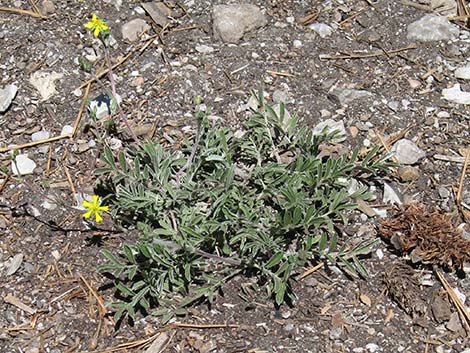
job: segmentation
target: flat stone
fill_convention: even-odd
[[[460,67],[456,69],[454,73],[456,78],[460,79],[469,80],[470,78],[470,65],[468,65],[466,66]]]
[[[418,168],[410,166],[403,166],[398,168],[398,174],[399,176],[401,181],[406,182],[417,180],[420,176],[420,173]]]
[[[214,6],[212,14],[214,35],[218,38],[227,43],[236,43],[240,41],[244,35],[246,33],[266,25],[267,21],[265,16],[257,6],[249,4],[233,4],[229,5],[218,5]]]
[[[138,18],[127,22],[121,27],[121,31],[123,39],[131,41],[135,41],[139,39],[139,36],[142,32],[150,30],[150,26],[145,20]]]
[[[442,97],[446,100],[459,104],[470,104],[470,92],[461,91],[460,84],[456,83],[453,87],[447,89],[443,89],[442,92]]]
[[[51,73],[43,71],[36,71],[30,78],[30,83],[37,89],[41,96],[41,101],[45,101],[51,98],[56,92],[55,81],[61,79],[64,75],[61,73],[51,72]]]
[[[19,88],[15,85],[8,85],[4,87],[6,88],[0,89],[0,113],[2,113],[6,111],[10,106],[17,93],[18,89]]]
[[[171,9],[166,6],[163,2],[159,1],[155,1],[151,2],[141,3],[142,8],[148,13],[155,23],[162,27],[164,27],[170,22],[168,18],[172,13]]]
[[[14,175],[23,175],[32,174],[34,170],[36,167],[36,163],[27,156],[28,155],[22,154],[18,154],[13,162],[13,159],[11,162],[12,170]]]
[[[316,33],[322,38],[326,38],[330,36],[333,33],[334,29],[330,26],[326,24],[322,23],[313,23],[308,27]]]
[[[450,319],[452,313],[450,309],[448,301],[445,300],[441,297],[437,295],[434,298],[433,302],[431,304],[431,311],[435,320],[439,323],[441,323]]]
[[[330,92],[330,94],[337,98],[339,102],[341,105],[345,105],[350,103],[356,100],[358,100],[366,98],[373,96],[373,94],[365,90],[360,90],[344,88],[340,88],[334,87]]]
[[[391,151],[395,153],[395,157],[400,164],[411,165],[417,163],[418,161],[426,156],[426,153],[418,147],[415,143],[410,140],[406,139],[401,139],[394,144]]]
[[[416,21],[408,25],[407,30],[407,38],[410,40],[415,40],[421,42],[425,42],[445,40],[449,40],[458,37],[460,32],[457,26],[454,25],[444,17],[432,14],[429,14]]]
[[[331,119],[328,119],[324,121],[317,124],[313,130],[313,134],[315,135],[319,135],[325,133],[330,133],[336,130],[338,133],[337,137],[333,139],[333,142],[341,142],[346,140],[347,133],[343,121],[335,121]]]
[[[13,257],[9,266],[6,272],[6,276],[10,276],[17,272],[21,265],[22,264],[24,255],[22,253],[18,253],[20,254],[17,254]]]
[[[461,322],[458,312],[455,312],[450,315],[450,318],[446,325],[447,329],[448,329],[453,332],[463,331],[464,329]]]

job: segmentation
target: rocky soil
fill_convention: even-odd
[[[0,353],[73,352],[405,352],[470,352],[468,311],[464,304],[470,291],[467,269],[470,250],[470,193],[468,171],[470,148],[470,53],[469,8],[463,0],[338,0],[316,1],[275,0],[238,2],[217,0],[149,2],[115,0],[91,1],[39,0],[23,1],[3,0],[0,9]],[[250,106],[250,90],[262,89],[269,103],[285,102],[288,112],[301,115],[303,125],[319,128],[326,125],[343,131],[347,138],[336,143],[331,154],[357,147],[364,151],[376,144],[391,152],[400,166],[382,183],[371,187],[376,199],[361,206],[355,222],[343,230],[344,236],[366,239],[382,236],[384,240],[363,263],[371,277],[353,280],[334,267],[325,266],[293,284],[299,299],[295,306],[276,308],[264,294],[241,290],[248,279],[239,277],[227,284],[213,306],[201,305],[191,308],[191,314],[163,326],[155,316],[139,316],[135,322],[114,322],[104,306],[115,298],[111,281],[95,269],[104,262],[101,249],[115,250],[128,239],[115,228],[109,215],[96,229],[82,220],[81,200],[94,193],[94,170],[102,143],[116,151],[134,142],[132,135],[110,98],[112,90],[103,43],[84,27],[95,13],[111,28],[107,44],[113,68],[114,88],[124,115],[139,139],[159,139],[176,146],[183,137],[194,136],[194,97],[199,96],[226,125],[235,128],[245,119]],[[96,120],[91,119],[87,104],[96,107]],[[414,202],[424,204],[416,209],[402,206]],[[96,131],[112,131],[103,138]],[[381,218],[389,221],[379,227]]]

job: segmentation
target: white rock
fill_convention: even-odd
[[[28,156],[24,154],[20,154],[16,156],[15,160],[11,162],[13,174],[16,175],[23,175],[32,174],[34,170],[36,167],[36,163],[32,160],[27,157]]]
[[[50,133],[48,131],[42,130],[37,132],[36,132],[32,134],[31,138],[33,142],[44,140],[48,139],[50,137]]]
[[[399,197],[392,187],[387,183],[384,183],[383,202],[385,204],[389,203],[392,204],[401,205],[402,203]]]
[[[203,45],[197,45],[195,48],[197,52],[201,53],[206,54],[214,52],[214,48],[213,47],[202,44]]]
[[[213,26],[213,31],[216,37],[220,38],[223,42],[232,43],[236,43],[242,38],[244,34],[248,32],[266,25],[267,21],[265,16],[257,6],[249,4],[233,4],[229,5],[215,5],[212,12]]]
[[[368,343],[365,347],[367,351],[373,353],[377,351],[379,347],[377,344],[373,343]]]
[[[470,92],[461,91],[460,84],[456,83],[453,87],[447,89],[443,89],[442,91],[442,95],[444,99],[458,104],[470,104]]]
[[[343,121],[335,121],[331,119],[328,119],[324,121],[317,124],[313,130],[313,135],[319,135],[323,133],[330,133],[336,130],[338,133],[337,137],[332,141],[337,142],[341,142],[346,140],[346,130]]]
[[[73,132],[73,126],[69,125],[64,125],[61,131],[61,135],[65,135],[70,134]]]
[[[309,28],[319,35],[321,38],[325,38],[331,35],[333,32],[334,31],[332,27],[326,24],[322,23],[314,23],[309,26]]]
[[[121,27],[122,38],[130,41],[134,41],[138,40],[139,36],[142,32],[150,30],[150,26],[145,20],[138,18],[130,21],[126,23]]]
[[[415,143],[410,140],[406,139],[401,139],[394,144],[391,151],[395,153],[395,157],[399,163],[403,164],[410,165],[417,163],[420,159],[425,157],[426,153],[418,147]]]
[[[407,38],[410,40],[414,40],[422,42],[445,40],[457,38],[460,32],[457,26],[454,25],[444,17],[432,14],[429,14],[416,21],[408,25],[407,30]]]
[[[303,45],[302,41],[298,40],[294,40],[293,43],[294,48],[301,48]]]
[[[376,255],[379,260],[382,260],[384,258],[384,254],[382,250],[380,248],[376,250]]]
[[[381,217],[382,218],[386,218],[388,214],[386,209],[373,208],[373,210],[377,216]]]
[[[469,80],[470,78],[470,65],[465,66],[461,67],[460,67],[455,70],[455,77],[461,79]]]
[[[36,71],[30,78],[30,83],[37,89],[41,96],[41,101],[45,101],[51,98],[56,92],[55,81],[63,77],[62,73],[51,72],[51,73],[43,71]]]
[[[113,150],[117,150],[121,149],[123,145],[121,140],[117,138],[111,138],[109,142],[110,144],[110,148]]]
[[[82,93],[83,93],[81,89],[79,88],[75,89],[72,93],[77,97],[81,97]]]
[[[8,109],[16,95],[19,88],[15,85],[8,85],[4,87],[6,88],[0,89],[0,113],[4,112]]]

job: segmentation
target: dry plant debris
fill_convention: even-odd
[[[402,262],[398,262],[390,266],[387,271],[384,272],[383,281],[387,288],[388,295],[406,312],[414,317],[422,316],[426,311],[426,303],[422,296],[422,292],[420,288],[418,278],[412,267]]]
[[[413,262],[422,262],[436,264],[446,267],[455,268],[462,268],[463,264],[468,261],[470,250],[470,241],[462,238],[462,231],[454,226],[450,215],[444,214],[438,210],[428,211],[424,205],[419,203],[406,205],[392,218],[381,222],[379,228],[379,232],[383,238],[389,240],[399,253],[409,253]]]

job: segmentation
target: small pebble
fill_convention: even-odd
[[[370,352],[373,353],[377,351],[379,347],[377,344],[373,343],[370,343],[365,346],[365,347],[369,353]]]

